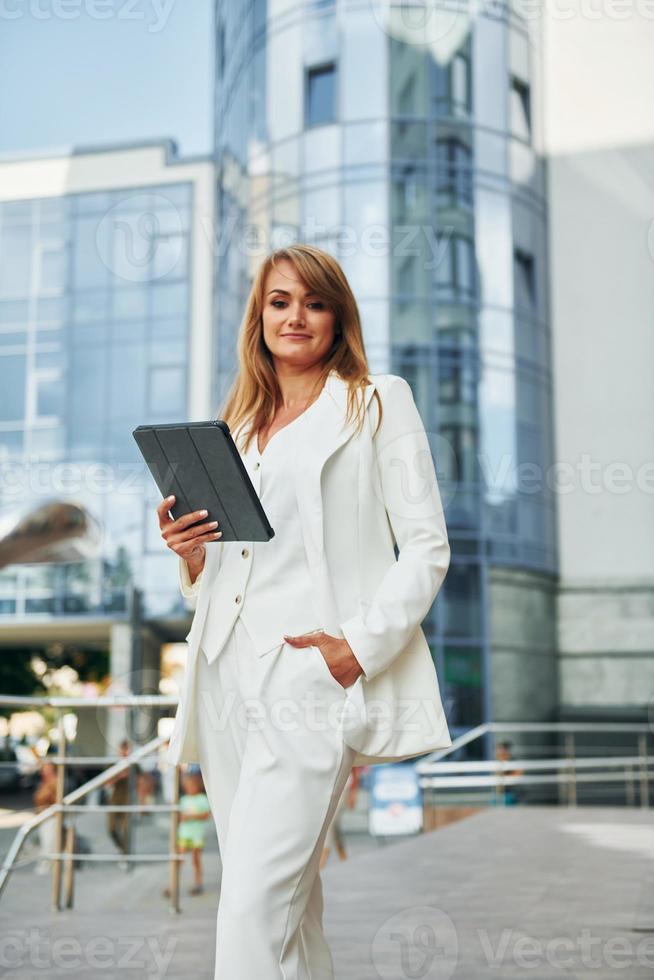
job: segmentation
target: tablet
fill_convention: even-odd
[[[219,419],[205,422],[140,425],[132,433],[159,490],[164,498],[174,493],[176,499],[170,511],[174,519],[200,509],[208,510],[208,515],[196,524],[216,520],[223,535],[212,543],[231,541],[265,541],[275,536],[226,422]]]

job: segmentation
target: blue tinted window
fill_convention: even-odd
[[[25,409],[25,375],[26,359],[24,354],[11,354],[0,357],[0,369],[3,385],[2,399],[0,399],[0,421],[16,421],[24,419]]]
[[[306,106],[306,126],[318,125],[334,121],[336,117],[336,93],[335,89],[336,73],[334,63],[318,68],[309,69],[307,77]]]

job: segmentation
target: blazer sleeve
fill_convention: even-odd
[[[390,526],[399,550],[399,557],[385,573],[371,601],[362,603],[361,612],[340,625],[343,634],[360,664],[367,679],[371,679],[390,665],[407,644],[427,614],[446,576],[451,554],[438,484],[428,438],[408,381],[393,375],[393,380],[383,396],[382,422],[373,440],[373,450],[377,460],[382,496]]]
[[[179,556],[178,565],[178,575],[180,588],[182,595],[185,599],[197,599],[200,588],[201,582],[206,570],[206,555],[205,558],[205,565],[193,583],[191,583],[187,561]]]

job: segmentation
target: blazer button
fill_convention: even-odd
[[[249,550],[247,548],[243,548],[241,553],[244,558],[247,558],[249,554]]]
[[[242,599],[242,597],[240,594],[235,597],[235,601],[236,603],[240,603]]]

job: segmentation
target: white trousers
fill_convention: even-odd
[[[258,657],[246,628],[239,618],[218,658],[210,665],[200,649],[197,667],[197,726],[199,761],[216,826],[223,867],[216,931],[215,980],[334,980],[332,957],[322,931],[323,901],[319,862],[325,837],[352,767],[355,752],[344,740],[338,723],[346,692],[330,672],[318,647],[295,648],[286,642]]]

